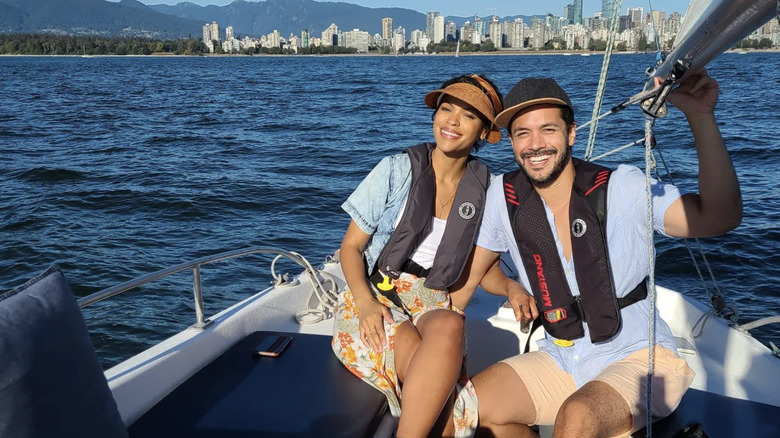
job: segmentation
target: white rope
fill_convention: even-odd
[[[702,335],[704,327],[711,316],[715,314],[714,308],[710,308],[707,312],[703,313],[692,327],[691,330],[691,336],[695,339],[699,338]]]
[[[295,261],[305,267],[305,272],[308,276],[310,280],[312,288],[312,293],[309,297],[309,308],[300,312],[296,313],[295,318],[299,324],[313,324],[332,317],[333,311],[337,305],[338,297],[338,289],[337,282],[334,276],[323,271],[314,269],[308,260],[300,254],[295,252],[290,253],[299,259]],[[279,255],[273,260],[271,269],[278,286],[280,280],[284,276],[276,275],[274,270],[276,261],[281,257]],[[311,300],[315,295],[320,304],[319,306],[311,307]],[[330,288],[326,289],[319,277],[330,283]]]
[[[654,372],[655,321],[656,299],[656,294],[654,273],[655,269],[655,258],[652,191],[651,180],[651,173],[655,166],[655,161],[652,150],[652,130],[654,119],[647,117],[645,125],[645,168],[647,215],[646,220],[647,225],[648,253],[648,290],[649,310],[648,345],[649,349],[648,358],[648,366],[646,396],[647,421],[646,426],[646,438],[652,438],[652,379]]]
[[[615,4],[615,9],[612,14],[612,18],[610,32],[608,38],[606,50],[602,65],[602,67],[596,97],[594,103],[589,134],[589,138],[584,157],[585,161],[589,161],[593,151],[598,123],[599,115],[601,109],[611,57],[617,31],[619,19],[619,12],[622,8],[622,0],[618,0]]]
[[[740,325],[740,329],[746,332],[753,329],[766,325],[776,323],[780,323],[780,316],[771,316],[769,317],[762,318],[746,324]]]

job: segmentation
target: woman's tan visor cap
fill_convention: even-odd
[[[491,101],[482,89],[467,83],[454,83],[445,88],[432,91],[425,96],[425,102],[428,107],[432,109],[437,109],[440,97],[444,94],[458,99],[466,103],[472,107],[486,119],[490,124],[490,131],[486,138],[487,141],[494,144],[499,142],[501,138],[501,129],[494,123],[496,113],[501,111],[502,107],[495,108]]]

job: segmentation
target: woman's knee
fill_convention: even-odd
[[[465,326],[465,321],[463,317],[456,312],[442,309],[431,311],[422,316],[418,322],[417,326],[423,338],[427,336],[432,335],[438,338],[442,336],[459,338],[463,337]]]

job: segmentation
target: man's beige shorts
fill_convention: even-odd
[[[545,425],[552,425],[562,404],[576,389],[572,376],[561,370],[548,354],[538,351],[515,356],[502,361],[512,367],[524,383],[536,408],[536,424]],[[620,394],[627,404],[633,419],[632,430],[620,436],[626,436],[646,426],[646,387],[649,349],[644,348],[608,366],[594,379],[608,384]],[[663,347],[656,346],[652,387],[653,402],[652,407],[653,417],[659,419],[670,415],[678,405],[683,395],[693,381],[694,373],[683,359],[679,358],[676,353]]]

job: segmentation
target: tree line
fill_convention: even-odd
[[[148,55],[156,53],[183,55],[195,55],[208,53],[208,49],[202,41],[191,38],[175,40],[159,40],[137,37],[72,36],[64,35],[42,34],[0,34],[0,54],[27,55]]]

